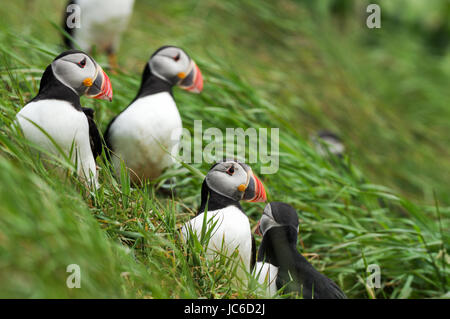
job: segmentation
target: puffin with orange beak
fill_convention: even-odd
[[[101,139],[96,125],[93,119],[94,110],[82,107],[80,103],[80,97],[84,95],[91,98],[111,101],[113,95],[111,83],[108,77],[101,67],[86,53],[76,50],[70,50],[59,55],[46,69],[41,79],[39,92],[33,99],[20,110],[16,116],[16,122],[27,139],[40,148],[52,154],[60,155],[61,149],[67,157],[71,154],[77,168],[78,175],[86,180],[91,184],[97,185],[96,158],[102,151]]]
[[[213,257],[215,253],[224,254],[230,258],[238,249],[239,262],[244,266],[238,268],[239,274],[245,276],[245,272],[250,272],[256,262],[256,248],[249,221],[241,206],[239,201],[258,202],[266,202],[266,192],[261,182],[252,171],[248,165],[234,160],[225,160],[213,165],[203,181],[201,193],[201,204],[197,216],[184,225],[182,229],[182,234],[185,241],[193,234],[199,237],[206,221],[206,228],[214,227],[207,248],[207,254]]]
[[[171,90],[176,86],[193,93],[200,93],[203,88],[203,77],[197,65],[187,54],[184,50],[174,46],[165,46],[158,49],[150,58],[144,69],[140,88],[136,97],[129,106],[125,109],[110,122],[104,135],[106,143],[110,151],[110,158],[117,176],[120,176],[121,160],[129,170],[131,179],[135,185],[159,177],[163,171],[174,163],[173,156],[178,154],[182,130],[182,121]]]

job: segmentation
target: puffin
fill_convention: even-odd
[[[74,49],[79,48],[86,52],[90,52],[95,46],[98,51],[106,53],[108,56],[110,67],[114,70],[118,68],[116,54],[119,48],[121,36],[127,26],[133,11],[134,0],[70,0],[65,9],[63,21],[63,27],[65,31],[71,38],[64,35],[64,42],[67,48]],[[76,18],[80,18],[79,24],[77,24]],[[78,6],[79,12],[74,6]]]
[[[173,46],[164,46],[156,50],[145,65],[140,88],[134,100],[124,110],[111,120],[104,134],[109,156],[116,175],[120,177],[121,161],[128,168],[131,181],[136,185],[152,180],[160,176],[163,171],[174,163],[173,155],[177,155],[181,138],[182,128],[182,121],[172,93],[172,88],[176,86],[193,93],[200,93],[203,88],[203,78],[200,69],[183,49]]]
[[[96,61],[84,52],[76,50],[69,50],[56,57],[43,73],[38,94],[17,113],[15,120],[16,125],[22,132],[25,138],[40,148],[53,155],[61,155],[61,150],[67,156],[72,155],[71,159],[77,167],[78,176],[90,185],[98,186],[96,164],[95,158],[102,153],[102,141],[94,119],[94,110],[82,107],[80,101],[80,96],[84,95],[90,98],[112,101],[113,92],[110,79]]]
[[[254,271],[259,283],[267,287],[267,295],[272,296],[283,287],[283,293],[291,293],[296,296],[306,299],[345,299],[346,295],[341,290],[336,283],[318,271],[298,252],[296,247],[299,228],[299,220],[296,210],[288,204],[280,202],[272,202],[266,205],[262,216],[257,226],[256,233],[263,236],[258,252],[257,262]]]
[[[240,201],[255,202],[266,202],[266,192],[264,186],[247,164],[234,160],[225,159],[213,165],[207,174],[202,184],[201,193],[201,204],[197,215],[182,227],[182,238],[186,242],[191,235],[200,237],[206,220],[205,230],[213,227],[206,251],[208,258],[212,258],[218,253],[224,254],[229,257],[234,254],[237,248],[238,253],[236,261],[244,267],[237,267],[237,277],[245,279],[246,273],[250,273],[256,261],[256,247],[254,238],[251,231],[249,219],[240,205]]]
[[[342,141],[340,137],[336,134],[330,131],[324,130],[320,130],[322,131],[317,132],[316,136],[310,137],[318,154],[321,156],[326,158],[330,154],[339,158],[343,158],[345,151],[345,146]]]

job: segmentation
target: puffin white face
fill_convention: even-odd
[[[341,142],[334,138],[330,137],[323,137],[322,140],[329,153],[333,154],[334,155],[339,155],[344,153],[345,152],[345,148],[343,144]],[[321,150],[321,155],[325,155],[326,150]]]
[[[253,173],[251,169],[248,165],[234,161],[224,161],[213,166],[206,176],[206,182],[209,188],[221,195],[237,201],[244,200],[252,202],[262,202],[266,201],[266,192],[261,182]]]
[[[271,228],[279,226],[279,224],[275,221],[273,216],[272,213],[270,204],[267,204],[265,208],[262,216],[259,222],[259,225],[257,229],[263,236]]]
[[[91,98],[111,100],[113,95],[111,83],[109,78],[100,66],[89,56],[81,52],[74,52],[62,56],[54,60],[51,65],[54,76],[62,83],[76,92],[80,96],[85,95]]]
[[[342,156],[345,151],[345,147],[338,136],[333,133],[324,131],[318,133],[318,135],[311,138],[317,152],[321,157],[326,157],[330,154],[337,156]]]
[[[195,62],[180,48],[171,46],[163,47],[157,50],[149,60],[149,66],[153,74],[166,81],[174,85],[177,85],[186,90],[195,93],[200,93],[203,88],[203,78],[201,72]]]
[[[268,204],[265,208],[262,216],[257,226],[256,233],[263,236],[267,233],[267,231],[274,227],[289,226],[293,226],[296,230],[298,234],[299,230],[299,223],[297,214],[294,208],[286,203],[277,202],[273,202]]]

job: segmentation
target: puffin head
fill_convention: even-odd
[[[148,63],[151,73],[172,85],[176,85],[188,91],[195,93],[200,93],[203,88],[203,78],[200,70],[194,61],[187,55],[185,51],[180,48],[173,46],[163,46],[156,51],[151,57]]]
[[[297,213],[295,209],[290,205],[285,203],[279,202],[272,202],[267,204],[265,208],[262,216],[258,224],[256,229],[256,233],[263,236],[271,229],[277,227],[286,227],[292,234],[293,240],[295,243],[299,228],[299,221]]]
[[[57,80],[74,91],[80,96],[85,95],[90,98],[107,100],[111,101],[113,95],[112,86],[109,78],[103,70],[95,61],[95,60],[85,53],[77,50],[71,50],[63,53],[56,57],[50,66],[53,74]]]
[[[345,147],[341,139],[336,134],[329,131],[322,130],[324,131],[318,131],[317,136],[312,137],[313,142],[316,150],[321,156],[326,157],[330,154],[338,157],[342,157],[345,152]]]
[[[266,193],[264,187],[261,182],[252,171],[252,169],[246,164],[233,160],[224,160],[224,161],[216,163],[210,170],[206,176],[204,183],[208,186],[208,188],[221,195],[230,199],[237,201],[243,200],[251,202],[262,202],[266,201]]]

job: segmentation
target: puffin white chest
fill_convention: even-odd
[[[207,229],[215,225],[207,249],[208,255],[213,256],[217,251],[230,257],[237,249],[239,252],[239,256],[248,271],[250,270],[250,266],[252,245],[250,224],[248,218],[241,210],[234,206],[229,206],[222,209],[207,212]],[[182,231],[185,239],[189,233],[188,229],[191,227],[194,234],[200,236],[203,224],[204,217],[204,213],[197,216],[184,225]]]
[[[84,51],[89,51],[94,44],[98,46],[101,50],[105,50],[109,49],[116,50],[119,44],[121,34],[125,29],[132,12],[134,0],[77,0],[76,4],[80,6],[81,14],[81,28],[75,29],[74,36],[76,41]]]
[[[178,152],[182,129],[182,123],[181,118],[175,103],[171,95],[165,91],[138,99],[116,118],[109,129],[108,137],[114,154],[112,161],[117,173],[120,173],[120,159],[122,159],[127,167],[132,170],[131,177],[139,177],[139,179],[152,179],[158,177],[165,168],[173,164],[174,161],[170,154],[176,155]]]
[[[55,143],[63,150],[66,156],[69,156],[73,144],[72,159],[77,158],[78,173],[83,173],[87,179],[92,174],[96,177],[96,165],[93,156],[90,144],[89,127],[88,121],[84,113],[75,109],[69,102],[58,100],[41,100],[36,102],[32,102],[28,104],[17,113],[16,119],[27,139],[41,148],[55,155],[60,155]],[[54,141],[53,143],[39,128],[45,131]]]
[[[275,266],[269,263],[261,262],[257,262],[254,269],[254,276],[258,279],[258,283],[267,288],[266,289],[265,293],[268,298],[274,296],[277,291],[276,281],[278,273],[278,267]]]

